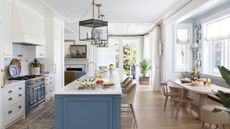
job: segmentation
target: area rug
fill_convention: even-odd
[[[46,109],[39,114],[38,116],[33,119],[29,120],[31,121],[27,123],[26,124],[19,128],[17,129],[55,129],[54,121],[55,119],[54,107],[49,107],[51,108]]]

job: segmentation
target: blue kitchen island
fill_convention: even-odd
[[[102,80],[107,80],[113,82],[115,85],[105,89],[104,88],[88,89],[79,89],[80,84],[77,80],[69,84],[55,93],[55,129],[121,129],[120,122],[120,115],[121,95],[122,93],[120,85],[120,81],[118,75],[110,75]]]

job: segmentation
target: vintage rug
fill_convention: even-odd
[[[38,116],[31,120],[29,121],[31,122],[26,123],[26,124],[19,128],[17,129],[55,129],[54,122],[55,118],[54,111],[54,107],[51,107],[41,112]]]

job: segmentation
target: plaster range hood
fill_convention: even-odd
[[[45,45],[45,41],[44,24],[44,17],[33,9],[17,0],[15,0],[13,3],[12,26],[13,24],[13,43],[18,44],[20,44],[28,46],[40,46]]]

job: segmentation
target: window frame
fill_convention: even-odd
[[[185,23],[181,24],[175,24],[174,27],[174,39],[173,48],[174,46],[173,59],[174,63],[173,64],[173,68],[174,72],[183,72],[188,71],[190,70],[192,57],[191,54],[192,54],[190,48],[190,46],[193,41],[193,25],[190,23]],[[188,40],[189,40],[187,44],[184,45],[186,45],[185,50],[185,67],[182,67],[178,66],[177,61],[178,63],[177,52],[178,49],[177,44],[178,46],[177,41],[177,29],[184,29],[187,28],[189,29],[189,35]]]
[[[201,73],[205,75],[210,75],[215,77],[219,77],[222,76],[218,73],[220,72],[214,72],[213,69],[213,56],[210,55],[210,53],[209,52],[210,61],[209,59],[208,64],[212,64],[211,65],[210,67],[205,69],[204,66],[204,64],[208,62],[206,62],[205,61],[205,56],[206,58],[205,50],[204,50],[206,46],[205,36],[206,30],[203,28],[206,28],[206,25],[217,21],[222,19],[229,18],[230,16],[230,8],[226,8],[228,9],[225,9],[212,15],[201,20],[201,30],[203,37],[202,35],[201,44],[201,51],[202,55],[201,59],[203,63],[202,64],[201,69]],[[230,44],[228,43],[229,44],[227,48],[226,45],[226,43],[223,43],[224,50],[223,55],[224,60],[229,60],[225,62],[222,63],[230,68],[230,57],[227,57],[225,56],[230,54]],[[215,45],[209,45],[213,47]],[[226,51],[228,51],[228,54],[226,54]],[[211,70],[211,74],[210,72]]]

